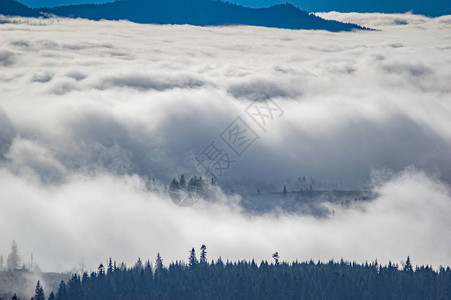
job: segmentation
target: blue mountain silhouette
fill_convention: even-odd
[[[16,1],[12,0],[0,0],[0,14],[7,15],[15,16],[34,17],[38,17],[40,14],[36,11]]]
[[[277,4],[286,1],[290,2],[299,7],[311,12],[326,12],[330,11],[345,12],[360,12],[399,13],[403,13],[411,11],[415,14],[419,14],[433,17],[451,14],[451,0],[396,0],[345,0],[233,0],[234,3],[249,7],[265,7]],[[60,0],[25,0],[30,2],[35,1],[44,1],[48,3],[54,3],[54,1],[62,1]],[[74,2],[83,0],[65,0]]]
[[[264,8],[250,8],[226,2],[211,0],[122,0],[104,4],[87,4],[63,6],[48,8],[24,9],[25,13],[36,12],[47,13],[67,17],[78,17],[96,20],[104,19],[113,20],[124,19],[139,23],[172,24],[187,24],[205,26],[234,25],[248,25],[272,27],[291,29],[317,29],[333,31],[348,31],[356,29],[366,29],[358,25],[323,19],[298,8],[291,4],[282,4]],[[13,0],[0,0],[8,2],[4,9],[0,9],[0,14],[6,11],[11,7],[19,5],[27,7]]]
[[[377,0],[379,1],[369,0],[302,0],[303,8],[313,11],[328,11],[351,12],[371,12],[394,13],[404,13],[410,11],[416,14],[420,14],[434,17],[444,15],[451,14],[451,0],[436,0],[432,1],[428,0]]]

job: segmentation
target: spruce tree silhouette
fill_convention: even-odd
[[[35,293],[34,297],[31,298],[34,300],[46,300],[45,297],[44,291],[40,283],[40,281],[38,281],[35,289]]]
[[[194,246],[189,253],[189,265],[190,267],[194,267],[197,263],[198,262],[196,256]]]
[[[206,252],[207,247],[204,245],[202,245],[201,248],[200,259],[200,263],[207,263],[207,250]]]
[[[156,272],[160,272],[159,273],[163,270],[163,260],[160,255],[160,253],[157,253],[156,263],[155,264],[155,268]]]

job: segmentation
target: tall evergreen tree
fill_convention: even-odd
[[[155,264],[155,268],[157,272],[161,272],[163,268],[163,260],[160,255],[161,254],[157,253],[156,263]]]
[[[35,294],[33,298],[31,299],[36,300],[46,300],[45,297],[44,291],[40,283],[40,281],[38,281],[35,290]]]
[[[16,241],[13,241],[12,244],[11,249],[11,253],[8,255],[7,260],[7,269],[11,271],[13,271],[19,269],[20,262],[20,258],[18,252],[18,247]]]
[[[67,300],[68,298],[67,287],[64,281],[61,281],[56,295],[56,300]]]
[[[413,270],[412,263],[411,265],[410,257],[408,256],[404,265],[403,271],[404,270],[406,272],[412,272]]]
[[[113,267],[112,258],[110,257],[108,262],[107,273],[109,274],[113,272]]]
[[[200,259],[200,263],[207,263],[207,247],[204,245],[202,245],[201,248]]]
[[[192,267],[197,264],[198,261],[197,260],[194,247],[193,247],[189,253],[189,266]]]

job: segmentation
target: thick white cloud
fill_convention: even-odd
[[[451,22],[451,16],[449,15],[433,18],[419,15],[415,15],[410,13],[400,14],[367,13],[350,13],[328,12],[321,13],[314,13],[322,18],[335,20],[343,22],[348,22],[372,28],[387,30],[405,30],[406,28],[415,30],[438,29],[449,29],[449,25]]]
[[[3,240],[17,239],[26,262],[29,251],[33,251],[36,260],[44,270],[65,270],[82,263],[87,268],[91,268],[111,257],[133,263],[138,257],[154,259],[157,252],[161,252],[166,262],[186,259],[188,250],[193,246],[208,245],[210,258],[246,259],[269,260],[273,251],[279,251],[284,260],[328,259],[332,258],[362,261],[377,259],[386,264],[389,260],[399,262],[410,255],[417,264],[447,265],[451,264],[451,257],[448,250],[451,240],[448,232],[451,225],[451,197],[449,188],[416,170],[408,170],[392,178],[377,188],[379,198],[367,203],[354,204],[347,208],[330,204],[328,208],[335,213],[327,218],[317,218],[292,214],[251,216],[240,211],[239,206],[229,204],[235,199],[224,198],[216,203],[202,202],[197,206],[189,208],[176,207],[165,194],[147,193],[144,183],[136,176],[117,177],[105,174],[89,177],[79,176],[71,178],[64,185],[44,186],[37,181],[28,180],[3,170],[0,188],[1,204],[0,216]],[[2,250],[7,251],[7,245],[3,245]]]
[[[55,19],[0,25],[0,241],[0,253],[7,254],[10,240],[16,239],[24,252],[33,252],[46,270],[70,268],[82,260],[91,267],[108,256],[130,262],[139,257],[151,257],[159,250],[167,260],[184,259],[188,248],[206,243],[211,257],[267,259],[275,249],[286,259],[330,258],[400,260],[411,254],[416,263],[451,264],[450,241],[446,232],[449,227],[451,168],[451,103],[451,45],[449,16],[432,19],[416,15],[346,14],[328,13],[321,16],[357,23],[383,30],[339,33],[246,27],[210,27],[145,25],[126,22]],[[286,183],[291,190],[300,175],[311,176],[326,186],[351,187],[369,186],[371,170],[388,169],[396,174],[377,189],[379,196],[373,201],[346,209],[328,204],[334,214],[322,219],[292,214],[250,216],[232,204],[240,199],[222,196],[220,203],[204,203],[194,208],[182,209],[175,206],[164,196],[146,191],[143,181],[154,176],[165,184],[176,172],[195,169],[193,158],[214,139],[224,147],[218,136],[238,115],[247,121],[261,137],[219,181],[226,190],[276,191]],[[272,121],[266,133],[243,113],[252,100],[272,98],[284,111],[284,115]]]

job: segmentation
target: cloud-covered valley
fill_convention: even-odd
[[[186,258],[188,249],[207,243],[210,258],[249,259],[269,259],[273,251],[279,251],[282,259],[334,259],[399,261],[410,255],[417,264],[450,265],[451,161],[451,17],[429,18],[414,15],[350,14],[326,13],[322,17],[355,23],[382,30],[337,33],[246,27],[212,27],[143,25],[122,21],[95,21],[63,19],[35,20],[0,24],[0,241],[0,253],[7,254],[10,240],[16,239],[24,258],[32,251],[44,270],[64,270],[82,262],[91,268],[110,257],[131,263],[139,257],[152,259],[159,250],[166,261]],[[173,175],[181,171],[195,171],[195,158],[213,139],[220,143],[219,134],[238,116],[253,126],[259,138],[218,181],[226,193],[218,192],[217,201],[203,202],[191,208],[176,207],[163,192],[148,190],[148,180],[154,178],[158,184],[168,184]],[[296,178],[304,176],[313,178],[324,187],[373,189],[379,195],[372,201],[354,203],[347,208],[330,202],[323,204],[334,213],[325,218],[289,213],[247,214],[240,206],[240,194],[259,189],[264,193],[296,188]],[[274,119],[265,133],[243,111],[255,100],[264,101],[273,100],[284,111],[283,116]]]

